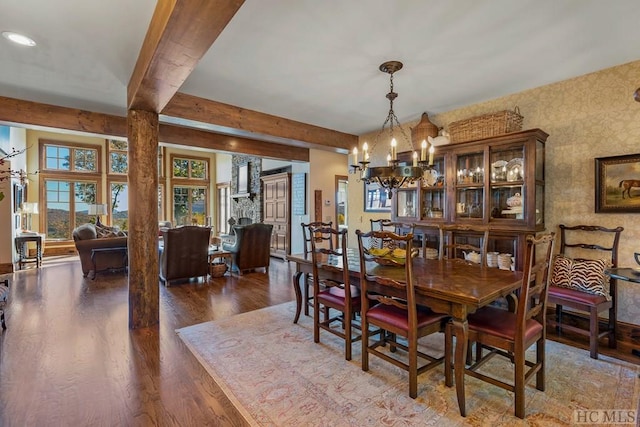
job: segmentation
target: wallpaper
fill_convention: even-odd
[[[437,125],[446,129],[449,123],[482,114],[518,107],[524,118],[523,129],[540,128],[549,134],[545,149],[546,164],[545,169],[545,223],[549,231],[558,229],[558,224],[589,224],[609,227],[624,226],[619,251],[619,266],[624,267],[638,267],[633,258],[633,252],[640,252],[640,214],[595,213],[595,158],[640,153],[640,103],[633,100],[633,93],[640,85],[640,61],[629,63],[571,79],[440,114],[429,114],[430,120]],[[618,320],[640,326],[640,285],[618,281]],[[350,205],[357,205],[362,210],[362,194],[352,202],[351,194],[357,193],[357,189],[350,187]],[[417,122],[405,124],[414,126]]]

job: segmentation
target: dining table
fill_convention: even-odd
[[[486,306],[503,297],[509,298],[521,285],[523,272],[484,267],[461,259],[427,259],[417,256],[413,261],[414,283],[417,304],[429,307],[435,312],[450,315],[456,340],[453,364],[457,399],[461,416],[466,416],[464,377],[468,340],[468,325],[467,316],[482,307]],[[288,255],[287,260],[296,264],[296,270],[293,276],[293,283],[296,299],[296,312],[293,322],[298,322],[302,307],[301,277],[306,274],[312,274],[312,256],[299,253]],[[404,269],[396,266],[383,265],[372,262],[367,267],[367,273],[401,279],[404,275]],[[352,285],[359,286],[360,278],[360,261],[357,249],[349,248],[347,255],[349,274]],[[339,256],[331,260],[319,260],[319,267],[328,262],[341,268],[342,260]],[[327,276],[342,274],[333,270],[322,270]],[[445,375],[445,384],[449,387],[453,386],[451,377]],[[368,287],[375,292],[370,281]]]

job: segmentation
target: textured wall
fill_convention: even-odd
[[[231,207],[231,216],[235,218],[244,217],[251,218],[254,222],[262,222],[263,215],[262,210],[262,204],[263,198],[261,190],[261,185],[260,176],[262,169],[261,158],[252,156],[232,155],[232,162],[231,195],[237,194],[238,170],[238,166],[249,163],[249,190],[253,197],[232,198]]]
[[[640,85],[640,61],[623,65],[470,106],[437,115],[429,114],[431,121],[446,128],[449,123],[481,114],[519,107],[524,119],[524,129],[539,128],[550,134],[546,146],[546,186],[545,197],[546,209],[545,222],[548,230],[557,230],[558,224],[597,224],[610,227],[621,225],[625,228],[620,243],[620,266],[635,266],[633,251],[640,251],[640,214],[595,214],[595,173],[594,158],[627,154],[640,153],[640,103],[633,101],[633,93]],[[640,285],[619,281],[618,318],[622,321],[640,325]],[[359,206],[360,211],[351,217],[357,221],[362,214],[362,194],[351,197],[351,193],[363,190],[350,186],[350,209]],[[415,126],[417,121],[402,126]]]

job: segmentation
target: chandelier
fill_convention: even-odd
[[[414,148],[411,140],[406,134],[393,110],[393,102],[399,95],[393,91],[393,74],[402,68],[403,64],[398,61],[387,61],[380,65],[380,71],[390,74],[390,91],[385,95],[391,105],[389,111],[380,131],[376,136],[373,145],[369,151],[368,143],[364,142],[362,149],[362,156],[359,157],[357,146],[353,148],[351,169],[352,173],[361,173],[361,180],[368,184],[376,183],[387,190],[388,198],[392,197],[391,190],[396,189],[407,183],[412,183],[421,178],[425,170],[432,168],[434,149],[432,145],[429,149],[429,157],[427,161],[427,143],[424,139],[421,146],[420,158]],[[387,125],[390,139],[390,146],[386,166],[370,166],[370,152],[373,153],[376,146],[381,137],[385,132]],[[412,165],[400,165],[397,156],[397,142],[394,136],[394,124],[399,129],[401,134],[412,150]]]

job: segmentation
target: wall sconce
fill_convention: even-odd
[[[38,214],[38,202],[24,202],[21,209],[22,217],[22,233],[30,232],[32,225],[32,214]]]
[[[102,225],[100,218],[101,215],[106,215],[107,213],[107,208],[106,204],[90,204],[88,208],[88,214],[91,215],[95,215],[96,217],[96,225]]]

